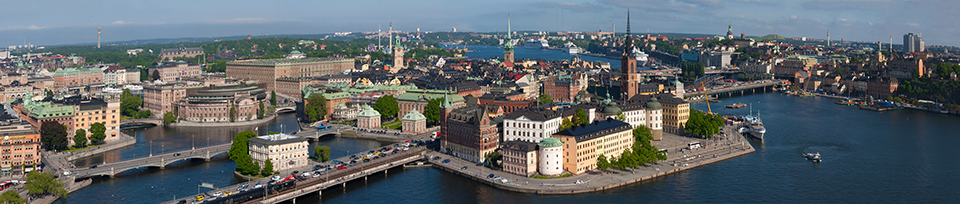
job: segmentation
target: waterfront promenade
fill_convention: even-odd
[[[644,181],[670,174],[675,173],[751,153],[755,151],[744,136],[736,132],[734,126],[727,126],[723,129],[729,137],[721,139],[700,139],[690,138],[669,134],[664,134],[664,140],[653,142],[654,145],[662,149],[668,149],[668,159],[659,163],[642,166],[638,169],[629,169],[623,170],[610,168],[605,171],[597,170],[582,174],[563,178],[549,179],[539,179],[522,176],[491,169],[448,155],[435,152],[427,152],[427,158],[442,157],[438,160],[429,160],[435,167],[499,189],[517,192],[539,194],[572,194],[596,192]],[[692,150],[678,151],[678,149],[685,148],[690,141],[699,141],[704,147]],[[489,173],[501,177],[507,181],[488,179]],[[439,162],[445,159],[451,159],[451,162],[445,163]]]

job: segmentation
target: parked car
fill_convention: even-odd
[[[469,168],[466,166],[462,166],[464,167],[460,168],[460,170],[465,170]]]
[[[271,177],[271,180],[276,181],[278,181],[282,179],[279,175],[275,175]]]
[[[450,159],[446,159],[441,162],[443,163],[449,163],[450,161]]]

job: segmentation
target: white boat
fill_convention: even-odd
[[[648,60],[648,55],[641,51],[639,48],[635,47],[633,49],[633,53],[638,64],[638,66],[645,66],[645,65]]]
[[[579,53],[580,52],[580,48],[571,42],[569,42],[564,45],[565,49],[568,53],[568,54],[572,54],[575,55]]]
[[[549,45],[547,40],[543,39],[531,39],[524,42],[524,46],[525,48],[536,49],[545,49],[549,48]]]
[[[742,131],[743,131],[756,138],[762,140],[766,130],[762,122],[759,117],[751,116],[746,116],[744,117],[745,121],[744,122]]]
[[[818,152],[816,153],[804,153],[803,156],[809,160],[810,160],[813,162],[817,163],[821,162],[821,157],[819,153]]]

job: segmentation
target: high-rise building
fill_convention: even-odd
[[[922,52],[925,50],[924,43],[920,34],[908,33],[903,36],[903,51],[908,53],[913,52]]]
[[[633,39],[630,30],[630,17],[628,9],[627,18],[627,36],[624,43],[621,62],[621,75],[620,79],[621,85],[621,98],[631,98],[638,93],[639,78],[640,80],[639,74],[636,69],[636,59],[633,53]]]
[[[97,48],[100,48],[101,46],[101,29],[99,25],[98,27],[98,31],[97,35],[98,39]]]

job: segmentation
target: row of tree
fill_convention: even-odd
[[[688,133],[694,134],[701,137],[708,138],[720,133],[720,129],[724,124],[725,119],[721,115],[717,114],[708,114],[698,110],[691,108],[689,118],[684,129]]]
[[[597,159],[597,165],[598,169],[605,170],[609,168],[617,168],[621,169],[632,168],[639,168],[639,166],[659,161],[666,160],[666,155],[651,144],[652,134],[649,128],[641,125],[636,128],[632,131],[635,141],[632,147],[624,150],[619,157],[609,157],[601,154]]]
[[[56,121],[46,121],[41,124],[40,132],[41,138],[41,143],[46,149],[51,150],[62,151],[68,149],[67,128],[66,126]],[[90,144],[99,144],[103,142],[106,137],[105,133],[106,129],[104,123],[92,123],[90,129],[90,137],[88,138],[88,134],[86,130],[82,129],[77,129],[74,137],[75,147],[80,148],[86,147],[89,141]]]

